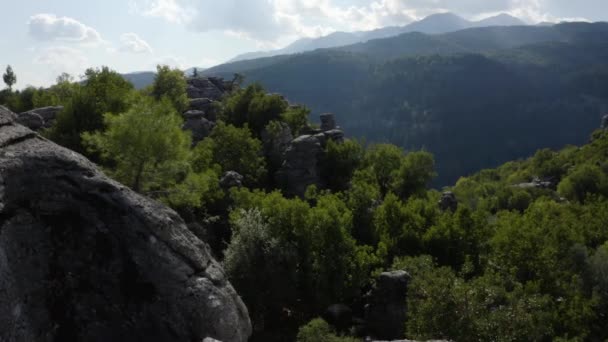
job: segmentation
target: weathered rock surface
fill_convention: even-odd
[[[557,186],[555,180],[551,179],[543,179],[536,177],[530,182],[524,183],[520,183],[513,186],[524,189],[555,189]]]
[[[408,285],[411,278],[407,272],[403,271],[384,272],[377,278],[375,286],[368,295],[368,303],[366,307],[366,315],[365,319],[368,325],[369,331],[377,338],[390,340],[393,339],[403,338],[405,334],[405,324],[407,316],[407,310],[406,301]]]
[[[223,81],[223,79],[214,77],[197,77],[195,78],[189,78],[187,81],[188,85],[187,89],[187,93],[188,97],[193,99],[200,98],[207,98],[211,100],[216,101],[221,100],[224,94],[230,90],[230,82]]]
[[[17,115],[17,122],[33,130],[38,130],[43,128],[47,128],[51,127],[57,116],[59,112],[63,111],[64,106],[50,106],[48,107],[37,108],[26,112],[21,113]]]
[[[337,128],[334,116],[332,113],[325,113],[320,115],[321,127],[320,127],[322,131],[326,131],[333,130]]]
[[[196,144],[208,136],[216,125],[214,122],[210,121],[204,117],[204,112],[198,110],[199,115],[192,115],[193,110],[186,113],[186,114],[190,113],[190,115],[184,115],[184,123],[182,127],[183,130],[187,130],[192,132],[192,143]]]
[[[309,185],[323,186],[321,174],[324,153],[326,145],[329,140],[339,143],[344,142],[344,131],[335,128],[335,122],[331,125],[325,125],[334,129],[327,130],[307,128],[303,129],[307,133],[298,137],[290,142],[285,151],[281,153],[283,160],[281,167],[276,174],[276,178],[277,182],[288,195],[303,196]],[[285,133],[279,143],[278,151],[283,147],[289,136]],[[333,114],[322,114],[332,116],[331,122],[333,122]]]
[[[603,116],[601,126],[602,129],[608,129],[608,114],[607,114]]]
[[[457,210],[458,206],[458,202],[454,193],[450,191],[447,191],[443,192],[440,199],[438,203],[439,207],[442,211],[447,211],[449,210],[453,212]]]
[[[234,171],[226,171],[222,176],[220,180],[220,186],[225,189],[229,189],[233,187],[242,187],[243,185],[244,177],[240,174]]]
[[[320,171],[318,163],[323,152],[322,144],[316,136],[304,135],[293,140],[290,144],[285,153],[285,160],[281,168],[277,173],[277,181],[288,194],[298,196],[303,196],[310,185],[320,185]]]
[[[285,157],[285,154],[293,137],[289,126],[285,123],[280,123],[280,126],[277,131],[269,132],[266,128],[262,132],[261,137],[264,153],[268,158],[272,167],[277,168],[281,166]]]
[[[51,143],[25,127],[14,123],[15,115],[0,107],[0,341],[202,341],[207,337],[226,342],[247,340],[251,332],[247,310],[236,292],[227,280],[221,267],[211,256],[207,245],[189,231],[180,217],[173,211],[132,191],[120,184],[107,178],[90,162],[80,155]]]
[[[206,113],[211,111],[213,108],[213,101],[208,98],[195,98],[190,100],[189,107],[191,111],[201,111]]]

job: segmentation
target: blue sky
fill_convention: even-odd
[[[366,30],[392,25],[403,25],[433,13],[450,11],[470,19],[476,19],[504,12],[515,15],[529,22],[572,20],[608,21],[608,0],[102,0],[0,0],[0,12],[4,14],[0,26],[0,67],[11,64],[19,77],[17,87],[22,88],[29,84],[40,86],[52,84],[59,73],[64,72],[80,76],[87,67],[107,65],[121,72],[151,70],[159,63],[185,68],[193,66],[206,67],[223,62],[240,53],[282,47],[301,37],[313,37],[336,31]]]

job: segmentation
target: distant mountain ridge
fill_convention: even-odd
[[[371,31],[345,32],[335,32],[323,37],[315,38],[303,38],[282,49],[269,51],[251,52],[239,55],[229,61],[228,63],[287,54],[292,54],[314,50],[322,48],[332,48],[360,43],[375,39],[387,38],[410,32],[417,32],[429,34],[438,34],[456,31],[468,28],[494,26],[519,26],[528,25],[523,21],[507,14],[501,14],[478,21],[470,21],[451,13],[441,13],[431,15],[421,20],[401,27],[393,26],[377,29]]]

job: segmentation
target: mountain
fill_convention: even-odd
[[[142,89],[153,83],[156,73],[152,71],[146,71],[144,72],[137,72],[122,74],[123,78],[128,81],[131,82],[136,89]]]
[[[287,54],[292,54],[315,50],[322,48],[328,48],[344,46],[376,39],[386,38],[410,32],[419,32],[429,34],[438,34],[456,31],[468,28],[494,26],[506,26],[527,25],[522,20],[506,14],[502,14],[478,21],[470,21],[451,13],[440,13],[431,15],[419,21],[400,27],[394,26],[377,29],[370,31],[346,32],[335,32],[326,36],[315,38],[304,38],[296,41],[285,48],[271,51],[252,52],[239,55],[229,61],[228,63]]]
[[[543,147],[558,148],[568,144],[582,144],[608,110],[608,46],[604,43],[608,38],[608,23],[567,23],[548,27],[526,26],[474,28],[437,35],[413,33],[343,47],[234,63],[208,69],[204,74],[230,76],[235,72],[243,73],[249,82],[259,82],[270,91],[283,94],[293,103],[306,103],[315,115],[322,112],[333,112],[346,132],[369,142],[390,142],[410,150],[424,148],[435,154],[439,177],[435,185],[440,186],[455,182],[460,176],[528,155]]]
[[[521,26],[528,25],[520,19],[507,14],[499,14],[499,15],[491,17],[478,21],[475,26],[477,27],[500,26]]]

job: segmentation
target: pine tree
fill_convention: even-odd
[[[9,90],[12,90],[12,86],[17,82],[17,78],[11,66],[9,64],[6,69],[6,71],[4,75],[3,74],[3,79]]]
[[[192,77],[197,78],[199,76],[198,69],[195,67],[193,71]]]

